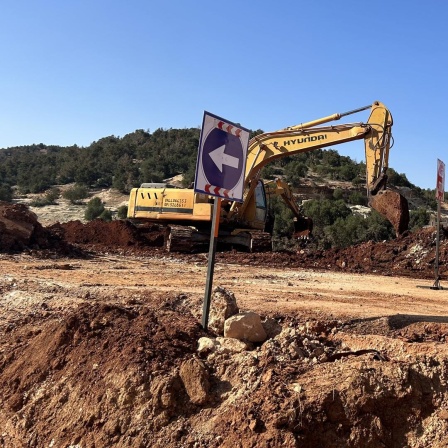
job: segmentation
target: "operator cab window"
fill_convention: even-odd
[[[267,206],[265,192],[264,187],[262,181],[258,181],[257,187],[255,189],[255,199],[256,207],[265,209]]]

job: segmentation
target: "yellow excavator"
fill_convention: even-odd
[[[265,185],[260,177],[262,168],[269,163],[280,158],[362,139],[365,145],[366,183],[370,206],[391,222],[398,236],[407,231],[409,220],[409,212],[407,200],[399,193],[386,187],[389,152],[392,145],[392,115],[385,105],[377,101],[371,105],[343,113],[338,113],[277,131],[265,133],[256,136],[249,141],[244,182],[243,202],[222,199],[218,243],[237,248],[241,247],[251,251],[262,251],[271,250],[271,238]],[[168,251],[191,251],[199,244],[205,244],[209,241],[213,212],[214,196],[196,192],[192,189],[178,188],[162,184],[144,184],[139,188],[131,189],[128,208],[128,218],[137,223],[159,223],[165,227],[165,245]],[[297,234],[310,233],[311,221],[301,215],[288,184],[280,181],[276,186],[276,191],[291,209],[295,216]],[[323,125],[368,109],[370,113],[367,123],[359,122],[355,123]]]

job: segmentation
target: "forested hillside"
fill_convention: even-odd
[[[186,185],[193,179],[200,134],[200,130],[196,128],[159,130],[150,133],[143,130],[138,130],[121,138],[113,136],[103,138],[86,147],[64,147],[41,144],[0,149],[0,185],[5,186],[17,186],[21,194],[42,192],[54,185],[62,185],[75,182],[94,188],[114,187],[121,191],[126,192],[143,182],[160,182],[164,179],[180,174],[184,174]],[[293,186],[298,186],[310,171],[324,178],[349,181],[358,186],[364,182],[365,164],[355,162],[348,157],[340,156],[336,150],[320,150],[288,157],[266,167],[264,171],[264,177],[271,178],[277,175],[284,175]],[[412,187],[424,196],[423,191],[409,182],[404,174],[398,174],[391,168],[388,174],[391,185]],[[251,137],[263,131],[259,130],[251,133]]]
[[[0,200],[12,201],[14,194],[45,193],[56,185],[76,184],[75,193],[101,188],[114,188],[126,194],[134,187],[144,182],[159,182],[183,173],[184,186],[193,182],[200,135],[199,128],[183,129],[158,129],[152,133],[140,129],[123,137],[109,136],[94,142],[89,147],[63,147],[41,144],[0,149]],[[332,149],[327,149],[286,157],[264,168],[263,177],[270,180],[280,175],[295,188],[299,188],[311,178],[315,181],[340,181],[352,187],[347,189],[335,188],[332,197],[311,200],[304,203],[304,212],[315,221],[315,232],[326,246],[341,246],[371,238],[384,240],[390,236],[392,230],[374,214],[373,223],[353,214],[350,205],[367,205],[367,199],[362,187],[365,181],[365,163],[358,163]],[[422,199],[424,207],[411,213],[411,226],[420,226],[429,222],[428,210],[436,208],[433,191],[421,189],[408,181],[405,175],[388,169],[389,185],[412,188],[413,196]],[[277,216],[275,231],[279,238],[291,234],[289,211],[279,201],[273,201],[271,206]],[[46,197],[51,202],[57,199],[58,192],[53,192]],[[251,131],[251,137],[263,131]]]
[[[40,193],[54,185],[62,185],[75,182],[94,188],[114,187],[122,191],[126,191],[144,181],[160,181],[175,174],[191,172],[195,167],[199,136],[199,129],[165,130],[160,129],[151,134],[142,130],[138,130],[121,138],[113,136],[105,137],[84,148],[76,146],[67,147],[49,146],[42,144],[4,149],[0,151],[0,181],[3,185],[10,186],[16,185],[21,193]]]

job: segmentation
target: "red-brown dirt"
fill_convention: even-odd
[[[379,243],[368,242],[344,249],[335,249],[323,251],[312,251],[305,249],[294,252],[267,252],[261,253],[221,252],[217,253],[217,260],[233,263],[249,263],[255,266],[261,265],[299,267],[338,270],[348,272],[409,276],[421,278],[434,278],[436,235],[434,228],[429,227],[393,240]],[[162,251],[163,243],[163,232],[159,226],[155,225],[140,229],[125,221],[104,222],[99,219],[85,224],[75,221],[50,226],[47,230],[63,241],[84,248],[115,253],[144,253],[153,250]],[[439,272],[443,279],[448,273],[448,233],[445,229],[441,235],[439,254]],[[175,254],[171,256],[192,261],[203,259],[203,254]]]
[[[200,319],[207,264],[207,254],[166,254],[161,246],[159,228],[148,228],[144,237],[126,222],[71,222],[44,228],[24,209],[14,209],[14,216],[5,210],[15,229],[28,222],[27,233],[8,230],[8,238],[0,239],[0,298],[0,447],[272,447],[446,447],[448,438],[448,309],[446,291],[419,287],[433,284],[435,250],[434,229],[426,229],[390,242],[365,244],[339,251],[253,254],[230,252],[217,254],[214,284],[233,291],[241,310],[250,310],[275,321],[281,332],[272,333],[266,341],[238,349],[223,348],[212,352],[198,352],[199,338],[221,336],[201,328]],[[441,284],[446,284],[447,240],[443,234],[440,250]],[[201,390],[200,400],[191,392],[191,383]]]

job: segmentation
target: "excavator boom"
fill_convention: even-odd
[[[246,200],[242,203],[233,203],[230,214],[244,215],[256,185],[254,181],[259,179],[261,170],[265,165],[277,159],[287,156],[333,146],[361,139],[364,140],[366,163],[366,184],[370,205],[391,222],[398,236],[407,231],[409,220],[409,213],[407,201],[400,193],[389,189],[385,195],[386,188],[388,161],[392,138],[391,131],[393,120],[390,111],[381,103],[377,101],[371,105],[341,114],[334,114],[321,119],[298,125],[289,127],[279,131],[261,134],[253,138],[249,143],[246,171]],[[367,109],[371,109],[369,120],[365,123],[356,123],[327,126],[318,126]]]

